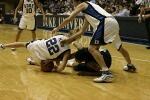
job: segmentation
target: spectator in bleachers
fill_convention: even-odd
[[[97,5],[98,5],[103,8],[105,7],[105,2],[102,1],[104,0],[97,0]]]
[[[137,11],[139,11],[139,7],[140,5],[137,1],[136,3],[134,2],[131,3],[130,16],[137,16],[139,12]]]
[[[54,6],[54,2],[52,0],[49,5],[49,10],[51,10]]]
[[[68,7],[66,7],[65,10],[66,11],[62,14],[65,15],[70,15],[70,12]]]
[[[46,13],[47,10],[49,10],[49,6],[47,1],[45,1],[43,7],[44,12]]]
[[[107,1],[105,6],[104,9],[109,13],[111,13],[111,8],[110,1]]]
[[[129,13],[128,6],[126,4],[124,7],[124,4],[120,4],[119,7],[119,13],[114,16],[124,16],[128,17],[130,12]]]
[[[39,9],[41,8],[37,8],[36,11],[36,15],[42,14],[41,10]]]
[[[72,7],[73,9],[73,2],[71,0],[67,0],[65,3],[65,7],[71,8]]]
[[[60,1],[56,1],[53,8],[54,8],[55,12],[55,14],[59,14],[60,12]]]
[[[60,9],[60,13],[64,13],[65,11],[65,3],[63,2],[61,2]]]
[[[73,8],[71,8],[73,7],[69,8],[69,15],[73,12]]]
[[[122,2],[122,0],[115,0],[115,4],[121,4]]]
[[[96,0],[91,0],[89,1],[96,4]]]

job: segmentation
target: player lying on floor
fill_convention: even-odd
[[[103,74],[98,70],[102,70],[98,67],[98,64],[94,58],[90,53],[88,50],[88,48],[84,47],[76,41],[72,43],[78,50],[79,51],[75,52],[75,61],[71,60],[68,60],[67,65],[72,67],[75,71],[79,71],[79,73],[77,73],[78,75],[87,76],[87,75],[92,76],[99,75]],[[105,62],[108,67],[109,68],[110,68],[112,60],[111,56],[108,50],[106,49],[100,49],[99,51],[103,56]]]
[[[55,59],[62,58],[63,63],[60,64],[58,68],[61,68],[57,70],[59,71],[63,70],[66,65],[66,63],[70,55],[70,49],[69,45],[65,44],[66,45],[61,45],[60,42],[62,39],[67,38],[66,36],[62,35],[58,35],[46,40],[42,39],[44,40],[39,40],[28,42],[18,42],[7,44],[0,44],[0,48],[3,49],[7,48],[11,48],[26,47],[30,54],[34,62],[34,64],[42,66],[44,66],[40,64],[45,64],[42,62],[48,59],[52,59],[50,60],[48,61],[50,62],[55,61]],[[44,62],[47,63],[49,62]]]
[[[32,64],[34,64],[38,65],[42,67],[46,65],[49,63],[54,61],[59,62],[61,59],[62,63],[58,66],[57,65],[57,69],[54,69],[59,72],[63,70],[65,67],[68,60],[69,59],[71,50],[70,49],[69,44],[67,44],[61,45],[60,42],[62,40],[68,38],[68,37],[61,34],[60,35],[54,36],[46,40],[42,39],[43,40],[37,40],[29,42],[18,42],[6,44],[0,44],[0,49],[4,50],[6,48],[11,48],[26,47],[30,54],[32,58]],[[45,69],[45,70],[42,71],[52,71],[53,68],[50,68],[50,70]],[[78,28],[75,28],[73,32],[79,31],[78,30]],[[52,67],[54,67],[53,65]],[[42,69],[44,68],[40,68]]]

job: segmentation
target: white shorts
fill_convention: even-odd
[[[27,29],[33,31],[36,29],[35,21],[35,17],[26,17],[22,16],[21,20],[20,18],[19,29]]]
[[[41,43],[41,40],[35,40],[37,41],[32,41],[28,43],[27,48],[28,52],[29,50],[30,55],[35,62],[39,65],[41,64],[41,60],[46,60],[46,57],[44,56],[45,52],[41,51],[41,49],[45,49]],[[41,44],[41,46],[37,45],[40,44]],[[43,41],[44,41],[44,40],[43,39]],[[46,53],[46,55],[47,55],[47,54]]]
[[[118,23],[115,19],[111,18],[107,18],[105,19],[104,32],[104,41],[105,43],[109,43],[113,42],[117,50],[120,48],[121,44],[121,40],[119,34],[119,27]]]

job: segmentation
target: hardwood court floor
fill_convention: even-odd
[[[107,48],[111,52],[113,60],[112,61],[112,65],[110,69],[113,73],[114,77],[114,83],[95,83],[91,80],[98,76],[77,76],[75,72],[71,68],[67,67],[66,68],[63,73],[49,73],[41,72],[38,66],[28,65],[28,62],[26,62],[26,58],[30,57],[28,51],[24,48],[19,48],[15,51],[11,51],[10,49],[5,49],[4,51],[0,51],[0,100],[150,100],[150,50],[145,50],[145,46],[127,43],[123,43],[123,45],[129,52],[133,62],[138,69],[138,73],[129,73],[122,70],[122,68],[125,63],[125,61],[121,55],[114,49],[113,45],[109,45],[102,48]],[[17,26],[2,24],[0,24],[0,43],[7,43],[14,42],[17,31]],[[47,38],[51,36],[49,31],[37,29],[37,38]],[[20,41],[31,41],[31,35],[29,31],[24,31],[21,37]],[[88,45],[90,38],[85,36],[83,36],[80,41],[84,47]],[[75,48],[71,45],[73,52],[75,51]]]

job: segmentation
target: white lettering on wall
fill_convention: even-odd
[[[46,20],[47,20],[45,24],[43,22],[43,26],[51,27],[55,27],[61,24],[61,23],[67,18],[63,16],[61,17],[62,16],[58,17],[59,16],[54,17],[50,16],[46,16]],[[68,30],[74,29],[72,28],[79,26],[77,27],[82,28],[84,21],[84,20],[85,19],[81,18],[77,17],[79,18],[74,18],[70,23],[63,27],[65,29],[70,29]],[[89,24],[88,31],[92,31],[92,29],[90,25]]]

